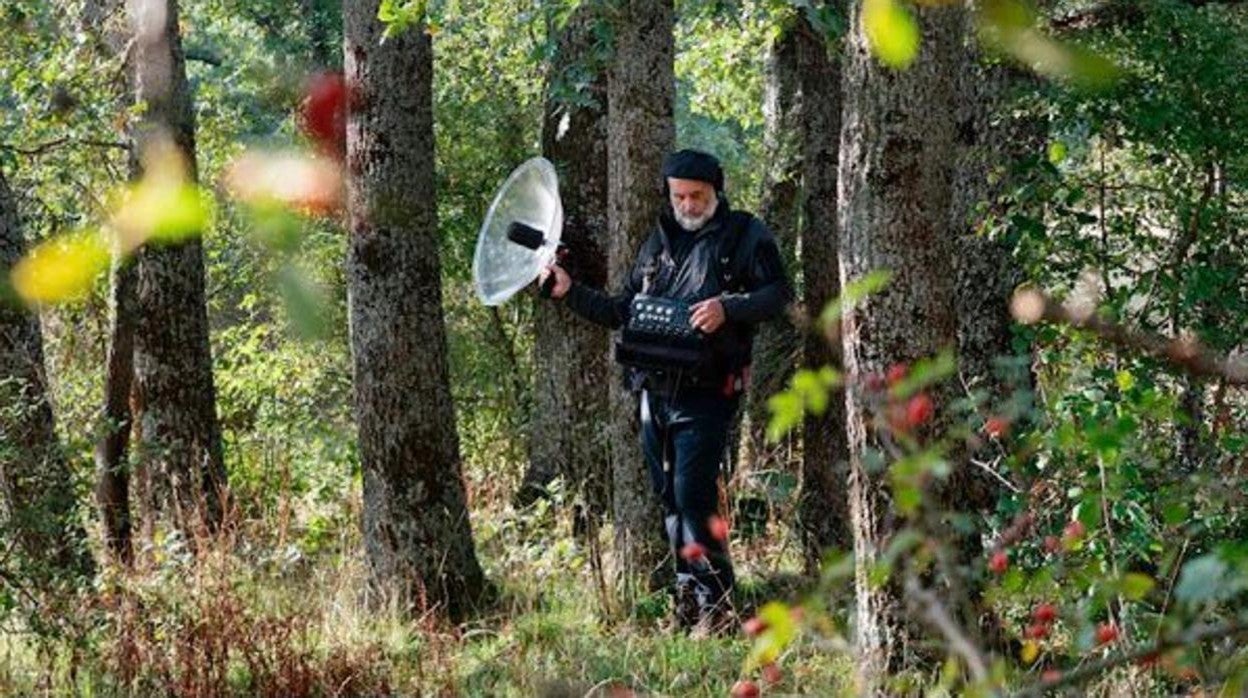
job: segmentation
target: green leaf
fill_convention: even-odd
[[[1228,595],[1227,577],[1230,567],[1216,554],[1208,554],[1189,561],[1182,569],[1178,583],[1175,589],[1175,598],[1181,602],[1193,604],[1223,598]]]
[[[863,25],[873,53],[885,64],[896,69],[906,69],[918,55],[920,36],[918,24],[908,9],[895,0],[865,0],[862,17]]]
[[[1066,144],[1060,140],[1050,143],[1048,150],[1048,158],[1051,163],[1055,165],[1059,164],[1066,159],[1068,152],[1068,148]]]
[[[788,605],[777,601],[772,601],[760,608],[757,614],[758,618],[764,622],[766,628],[755,641],[745,661],[744,669],[747,674],[754,671],[760,666],[776,661],[782,652],[792,641],[796,635],[797,628]]]
[[[1148,576],[1140,573],[1128,573],[1120,580],[1119,584],[1120,592],[1128,599],[1134,601],[1142,600],[1155,586],[1154,580]]]
[[[888,284],[892,277],[892,272],[888,270],[876,270],[846,284],[839,297],[828,302],[823,309],[820,315],[820,323],[826,333],[829,327],[838,322],[846,309],[852,308],[866,296],[881,290]]]
[[[1123,392],[1129,392],[1135,385],[1135,378],[1129,371],[1124,369],[1117,372],[1115,378],[1118,389]]]

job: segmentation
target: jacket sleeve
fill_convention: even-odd
[[[639,251],[621,292],[615,295],[574,281],[564,300],[572,311],[586,320],[613,330],[618,329],[628,323],[632,298],[640,291],[644,274],[643,270],[650,255],[653,239],[644,244]]]
[[[757,220],[751,225],[758,226],[758,230],[751,231],[752,235],[757,234],[758,238],[751,255],[745,266],[744,292],[721,294],[721,300],[727,321],[753,324],[773,319],[779,316],[795,296],[778,247],[770,232]]]

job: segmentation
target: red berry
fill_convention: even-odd
[[[306,135],[328,152],[338,155],[345,153],[345,139],[347,103],[347,88],[342,74],[335,72],[323,72],[312,76],[307,83],[304,100],[301,106],[301,126]]]
[[[1003,437],[1008,433],[1010,426],[1010,422],[1003,417],[993,416],[986,420],[984,426],[984,431],[990,438],[999,439]]]
[[[1051,554],[1055,554],[1061,552],[1061,541],[1055,536],[1049,535],[1044,538],[1044,543],[1043,543],[1045,551]]]
[[[682,547],[680,553],[681,557],[690,562],[705,559],[707,551],[706,547],[700,543],[696,542],[690,542]]]
[[[1025,638],[1038,640],[1046,638],[1049,634],[1049,625],[1042,623],[1035,623],[1027,627],[1024,633]]]
[[[736,682],[733,687],[730,694],[732,698],[758,698],[760,695],[760,690],[757,684],[749,680],[742,679]]]
[[[726,520],[717,515],[712,515],[708,522],[708,526],[710,534],[716,541],[726,541],[729,534],[729,528]]]
[[[888,368],[886,376],[888,385],[893,386],[901,382],[906,378],[908,371],[908,366],[904,363],[899,363],[893,365]]]
[[[1119,629],[1113,623],[1101,623],[1096,630],[1096,640],[1098,645],[1108,644],[1114,642],[1119,636]]]
[[[1003,574],[1007,571],[1009,563],[1008,555],[1005,551],[997,550],[991,557],[988,566],[991,572],[998,575]]]
[[[1057,609],[1052,603],[1042,603],[1037,605],[1033,611],[1032,616],[1033,620],[1038,623],[1047,625],[1053,622],[1057,617]]]
[[[1065,528],[1063,534],[1064,539],[1070,542],[1080,541],[1086,532],[1086,528],[1082,522],[1078,520],[1073,520]]]
[[[906,424],[911,427],[916,427],[928,421],[934,413],[934,404],[930,396],[925,393],[919,393],[911,398],[907,404],[906,409]]]
[[[1041,681],[1045,683],[1053,683],[1059,680],[1062,675],[1060,671],[1053,669],[1048,669],[1041,673]]]
[[[783,673],[774,662],[769,662],[762,667],[762,674],[765,685],[773,686],[779,683],[783,680]]]
[[[753,617],[742,623],[742,629],[747,636],[753,637],[757,636],[766,630],[767,626],[766,622],[757,617]]]

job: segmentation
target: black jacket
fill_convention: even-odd
[[[627,323],[631,301],[639,293],[681,300],[691,303],[718,296],[724,306],[725,324],[709,337],[715,361],[697,376],[700,382],[718,386],[727,375],[741,376],[741,369],[750,363],[754,324],[778,317],[794,296],[775,239],[760,220],[746,213],[730,211],[727,200],[722,197],[716,214],[701,230],[691,233],[678,226],[669,208],[661,215],[655,230],[641,247],[620,294],[613,296],[575,282],[565,298],[569,307],[580,316],[611,329],[618,329]]]

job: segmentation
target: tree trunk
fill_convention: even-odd
[[[128,451],[133,421],[130,406],[131,391],[134,385],[134,331],[137,315],[135,291],[136,271],[134,262],[121,257],[121,250],[115,249],[110,271],[109,324],[101,435],[94,448],[95,474],[95,497],[101,520],[105,550],[116,561],[129,566],[133,558]],[[126,21],[124,0],[96,0],[83,5],[81,31],[97,37],[100,52],[112,56],[122,56],[132,32]],[[120,103],[128,100],[134,88],[128,78],[116,96]],[[139,177],[139,168],[133,143],[130,150],[130,173],[132,178]]]
[[[610,260],[608,277],[610,286],[618,290],[633,262],[638,249],[655,225],[662,202],[661,161],[674,143],[673,103],[675,88],[674,67],[673,0],[624,0],[616,7],[615,48],[609,76],[608,148]],[[617,559],[626,598],[632,593],[632,584],[640,574],[648,574],[653,587],[665,552],[658,501],[653,493],[638,442],[638,401],[613,377],[610,390],[611,416],[609,433],[613,479],[613,505]]]
[[[530,439],[530,464],[521,489],[521,503],[532,501],[558,474],[594,520],[602,519],[609,505],[610,479],[609,445],[602,436],[601,424],[608,411],[608,388],[602,377],[614,373],[609,361],[609,335],[605,330],[575,317],[564,304],[544,302],[536,305],[534,321],[534,406]],[[562,264],[577,280],[599,289],[607,284],[607,87],[606,68],[596,46],[594,29],[597,16],[589,4],[578,8],[560,33],[548,81],[542,136],[542,151],[559,171],[564,220],[562,241],[568,250]],[[578,77],[588,71],[595,77],[582,94],[572,95]]]
[[[841,286],[879,268],[893,271],[892,281],[882,292],[872,295],[843,320],[844,364],[851,381],[899,362],[913,362],[956,344],[953,277],[948,273],[953,260],[948,210],[951,201],[950,170],[954,132],[954,82],[965,12],[958,6],[926,6],[914,8],[923,31],[920,55],[906,71],[896,71],[882,65],[872,56],[861,20],[862,4],[856,1],[852,9],[845,63],[843,127],[840,154],[839,205]],[[869,575],[894,530],[886,472],[868,467],[871,452],[885,452],[862,391],[846,392],[847,426],[850,460],[850,512],[854,535],[856,608],[855,638],[867,692],[879,692],[881,679],[901,662],[903,648],[895,585],[873,585]],[[948,405],[948,391],[937,391],[937,405]]]
[[[30,561],[37,587],[64,573],[90,574],[93,565],[86,545],[85,533],[77,518],[72,471],[57,441],[47,387],[39,315],[24,308],[19,301],[0,286],[0,491],[5,537],[15,539],[24,558]],[[9,271],[25,252],[25,243],[20,227],[16,201],[4,174],[0,171],[0,281],[7,285]]]
[[[347,123],[349,246],[347,262],[350,334],[354,366],[355,407],[363,480],[363,532],[374,601],[396,601],[402,609],[416,613],[435,609],[455,620],[465,618],[479,599],[485,583],[473,543],[449,381],[446,332],[443,315],[435,188],[432,100],[433,58],[430,36],[416,27],[381,41],[383,27],[377,18],[378,0],[344,4],[345,74],[352,96]]]
[[[96,477],[95,497],[100,511],[105,547],[116,561],[129,566],[133,558],[130,505],[128,451],[132,422],[130,403],[134,369],[134,330],[137,312],[135,294],[136,272],[134,263],[118,257],[115,252],[110,274],[109,331],[104,393],[103,435],[96,444],[94,454]]]
[[[134,338],[134,368],[139,415],[148,525],[167,508],[175,524],[189,540],[202,530],[214,531],[221,521],[226,479],[219,424],[215,413],[215,397],[205,293],[205,274],[201,242],[198,238],[174,244],[148,242],[137,252],[136,293],[138,314]],[[197,179],[193,113],[178,25],[178,2],[145,2],[131,0],[130,11],[135,33],[133,52],[136,101],[146,106],[138,134],[139,152],[149,152],[163,142],[171,142],[185,161],[190,182]]]
[[[1018,118],[1006,112],[1009,90],[1025,81],[1034,82],[1034,75],[1006,65],[985,65],[976,41],[971,40],[962,49],[957,77],[958,104],[955,143],[953,197],[949,212],[950,225],[956,236],[957,252],[954,259],[957,283],[959,370],[966,389],[983,391],[990,400],[1003,401],[1015,387],[996,366],[1000,357],[1014,356],[1009,305],[1015,288],[1024,280],[1022,272],[1013,260],[1011,249],[1003,242],[977,234],[980,207],[992,207],[994,201],[1009,188],[1008,167],[1029,153],[1038,153],[1044,144],[1044,122],[1029,114]]]
[[[764,189],[758,215],[770,228],[786,261],[791,263],[795,256],[800,219],[804,126],[802,122],[804,103],[801,92],[800,31],[806,22],[800,19],[791,23],[771,46],[765,70],[764,140],[767,159]],[[787,316],[758,326],[755,337],[749,386],[745,396],[739,458],[735,459],[739,470],[775,470],[785,466],[778,454],[791,450],[797,434],[791,432],[781,444],[768,444],[765,437],[768,420],[767,400],[784,387],[793,371],[799,344],[796,330]]]
[[[842,107],[840,49],[829,53],[826,37],[817,34],[804,18],[799,25],[799,68],[802,111],[802,171],[804,195],[802,205],[801,262],[804,276],[803,301],[808,315],[817,317],[825,305],[839,295],[837,189]],[[847,488],[849,455],[846,437],[844,403],[835,395],[823,416],[808,416],[804,423],[801,489],[799,512],[806,570],[816,574],[823,554],[828,548],[849,549],[852,544]],[[811,367],[840,364],[841,352],[839,336],[824,337],[817,333],[806,336],[804,344],[804,364]]]

